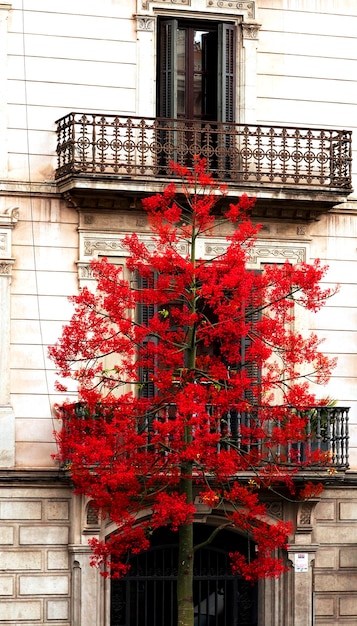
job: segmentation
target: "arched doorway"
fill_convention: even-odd
[[[148,551],[131,558],[131,570],[124,579],[111,581],[111,597],[110,626],[176,626],[176,586],[177,564],[177,534],[164,528],[154,534],[151,547]],[[217,535],[212,543],[196,553],[194,567],[194,586],[195,626],[257,626],[257,588],[231,573],[229,562],[229,552],[239,550],[246,554],[255,546],[238,534],[224,530]],[[212,527],[196,523],[194,528],[198,543],[209,536]]]

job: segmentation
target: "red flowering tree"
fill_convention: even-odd
[[[285,569],[276,549],[285,547],[292,526],[283,522],[269,523],[261,494],[266,489],[293,488],[295,474],[300,462],[293,444],[306,438],[307,408],[317,404],[308,382],[326,383],[333,364],[321,353],[316,335],[303,336],[293,325],[297,306],[316,312],[332,293],[318,285],[326,270],[317,262],[266,266],[262,273],[250,271],[246,265],[259,228],[248,217],[254,202],[243,195],[237,204],[228,204],[224,189],[218,187],[205,169],[204,162],[196,160],[192,170],[173,164],[173,173],[181,179],[180,188],[171,182],[162,193],[143,200],[152,233],[148,245],[134,233],[124,238],[128,253],[126,264],[132,280],[124,279],[121,269],[104,260],[91,263],[97,286],[94,293],[85,288],[71,300],[75,303],[75,313],[50,353],[62,377],[72,377],[78,384],[79,402],[60,406],[63,427],[58,436],[59,459],[71,473],[76,492],[90,497],[94,506],[115,523],[118,529],[107,542],[92,541],[93,559],[106,575],[123,576],[129,568],[127,556],[148,549],[152,532],[165,525],[178,532],[179,549],[177,582],[178,626],[194,626],[194,610],[192,596],[194,553],[201,547],[193,544],[193,523],[197,498],[222,516],[209,541],[223,528],[234,527],[257,543],[257,553],[251,561],[237,551],[231,554],[232,570],[253,581],[261,577],[278,576]],[[197,253],[201,242],[218,232],[223,226],[230,231],[226,245],[207,261]],[[142,510],[151,511],[139,524],[138,516]]]

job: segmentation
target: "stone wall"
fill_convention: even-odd
[[[357,505],[355,494],[355,487],[348,487],[344,488],[328,488],[323,495],[321,501],[317,504],[315,514],[316,522],[312,539],[318,546],[315,558],[314,569],[314,600],[316,620],[316,626],[344,626],[356,624],[357,620]]]
[[[0,487],[0,624],[19,624],[31,626],[35,624],[59,624],[70,626],[70,591],[71,587],[68,545],[70,537],[71,493],[68,489],[50,485],[14,487]]]

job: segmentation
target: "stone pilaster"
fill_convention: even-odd
[[[291,545],[288,554],[292,567],[292,593],[290,598],[292,619],[291,626],[305,626],[313,623],[313,567],[315,559],[315,554],[318,546],[310,544]],[[306,563],[306,567],[300,567],[298,563]]]
[[[137,54],[138,62],[137,66],[136,105],[136,114],[145,117],[151,117],[155,115],[155,93],[154,91],[156,83],[155,78],[155,65],[153,61],[154,31],[156,20],[153,16],[137,16]]]
[[[14,260],[11,256],[11,238],[12,230],[17,222],[18,216],[18,209],[12,208],[0,214],[0,313],[1,321],[0,344],[0,430],[1,434],[0,443],[0,468],[6,468],[13,467],[15,463],[15,416],[10,401],[10,290],[12,270]]]
[[[289,602],[289,611],[292,617],[291,626],[304,626],[314,623],[313,608],[313,585],[315,556],[319,546],[316,544],[312,543],[312,533],[315,523],[315,510],[318,500],[312,499],[308,501],[303,501],[298,504],[297,512],[295,538],[294,543],[290,544],[288,555],[291,566],[291,582]]]
[[[260,25],[255,23],[249,23],[243,22],[241,26],[242,28],[242,49],[240,69],[241,76],[240,95],[241,100],[239,104],[239,108],[244,119],[238,120],[242,123],[254,124],[256,120],[257,81],[257,53]]]

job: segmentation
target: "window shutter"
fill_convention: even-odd
[[[235,68],[236,54],[235,25],[220,23],[218,26],[218,82],[217,88],[218,108],[218,120],[224,122],[231,122],[235,121]]]
[[[176,19],[162,21],[160,24],[159,57],[159,74],[158,113],[159,117],[170,118],[177,118],[177,67],[176,58],[177,36],[178,23]]]
[[[260,369],[256,363],[246,361],[246,353],[248,349],[252,342],[249,336],[247,336],[242,338],[241,343],[241,368],[246,370],[248,375],[253,381],[257,381],[259,384],[260,376]],[[246,311],[246,318],[253,328],[256,323],[261,319],[261,309],[253,308],[252,305],[248,305]],[[252,404],[257,403],[255,398],[252,390],[247,390],[245,394],[245,399]]]
[[[152,370],[145,368],[141,368],[139,373],[140,379],[140,396],[146,398],[152,398],[155,393],[155,387],[152,381]],[[156,309],[155,304],[147,304],[141,303],[138,307],[138,323],[144,326],[148,326],[150,319],[154,316]],[[140,276],[138,276],[138,285],[139,289],[146,289],[149,287],[149,283],[148,279]]]

